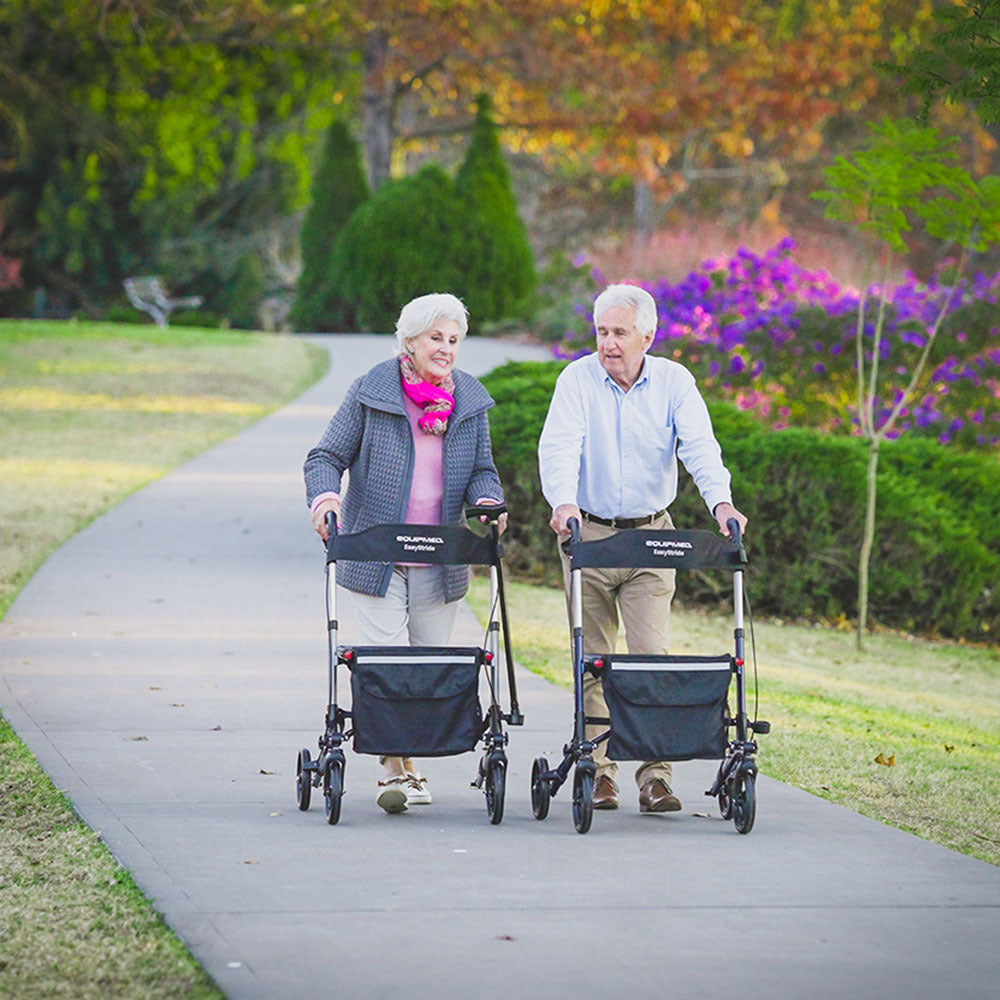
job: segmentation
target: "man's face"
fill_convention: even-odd
[[[596,320],[598,356],[601,364],[613,380],[626,391],[632,386],[638,377],[642,367],[644,355],[653,340],[653,332],[643,336],[637,330],[635,324],[635,310],[630,306],[615,306],[604,311]]]

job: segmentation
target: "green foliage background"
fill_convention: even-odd
[[[756,611],[786,619],[836,620],[856,615],[856,570],[864,510],[866,442],[809,430],[770,431],[731,404],[708,402],[714,426],[733,479],[734,502],[748,516],[749,590]],[[876,542],[872,566],[871,618],[880,624],[918,632],[1000,643],[1000,468],[994,455],[964,454],[929,441],[904,439],[882,445]],[[498,404],[490,413],[493,450],[512,512],[505,561],[514,575],[557,583],[560,579],[555,537],[548,526],[550,511],[540,491],[535,450],[556,378],[564,362],[506,364],[482,380]],[[676,526],[714,530],[714,522],[682,466],[681,485],[671,512]],[[715,578],[693,572],[684,579],[677,599],[685,604],[727,603],[729,595]]]
[[[355,210],[371,196],[361,159],[361,152],[346,123],[338,118],[330,127],[312,184],[312,201],[304,220],[300,236],[302,271],[297,284],[295,301],[290,316],[293,329],[313,331],[343,331],[353,329],[354,317],[350,304],[334,294],[331,264],[333,246],[337,236]]]

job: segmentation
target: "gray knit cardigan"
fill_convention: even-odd
[[[352,384],[317,446],[309,451],[304,466],[307,505],[323,492],[340,492],[343,473],[349,469],[347,493],[342,498],[340,524],[343,532],[359,532],[379,523],[403,523],[408,505],[415,458],[411,425],[404,405],[398,359],[394,358],[378,364]],[[481,498],[504,499],[491,451],[487,411],[495,403],[482,385],[467,372],[453,370],[455,406],[443,440],[443,477],[442,524],[462,524],[464,506]],[[391,577],[392,564],[346,562],[338,563],[337,581],[347,589],[375,596],[385,596]],[[468,586],[469,571],[467,566],[447,566],[442,576],[444,601],[451,602],[464,596]]]

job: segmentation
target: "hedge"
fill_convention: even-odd
[[[732,471],[735,503],[748,517],[748,591],[755,611],[771,616],[819,621],[856,617],[858,556],[863,528],[867,446],[863,440],[811,430],[770,431],[733,405],[708,401],[727,467]],[[903,440],[883,443],[879,468],[876,538],[871,567],[870,620],[922,634],[1000,642],[1000,461],[993,455],[962,453],[928,440]],[[490,413],[493,449],[511,509],[505,564],[512,576],[558,584],[560,573],[554,537],[548,525],[550,511],[539,489],[536,447],[556,377],[565,362],[508,363],[482,380],[498,404]],[[714,522],[681,465],[679,495],[670,509],[676,526],[714,529]],[[678,601],[687,605],[728,603],[727,581],[692,572],[679,582]]]

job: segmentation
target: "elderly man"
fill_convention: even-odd
[[[583,541],[608,537],[619,529],[672,529],[668,508],[677,494],[677,456],[681,459],[724,535],[728,536],[727,519],[736,518],[742,531],[748,521],[732,504],[729,479],[705,404],[691,375],[680,363],[647,354],[657,327],[656,301],[642,287],[613,283],[596,298],[593,310],[598,352],[570,363],[558,378],[539,443],[539,460],[542,491],[553,509],[550,525],[560,538],[568,534],[567,520],[578,518]],[[614,652],[621,615],[629,653],[666,654],[669,606],[674,590],[674,570],[626,569],[583,569],[582,574],[583,635],[585,653]],[[671,812],[682,808],[671,787],[671,763],[663,761],[643,761],[636,771],[640,812]],[[597,768],[593,808],[618,808],[617,763],[608,760],[602,743],[593,754]],[[587,717],[608,717],[600,681],[587,674],[584,683],[584,709]],[[587,739],[598,735],[606,726],[587,726]],[[569,582],[568,559],[563,555],[564,579]]]

